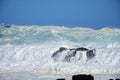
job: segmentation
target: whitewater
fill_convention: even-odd
[[[62,26],[22,26],[10,25],[10,27],[6,27],[5,25],[1,25],[0,28],[0,73],[13,72],[18,72],[25,71],[33,73],[41,73],[48,74],[46,73],[55,74],[67,74],[71,75],[76,74],[120,74],[120,29],[114,28],[109,28],[95,29],[79,27],[70,28]],[[56,61],[55,62],[52,56],[60,47],[64,47],[68,49],[74,48],[78,48],[83,47],[91,50],[95,49],[95,57],[87,61],[85,56],[81,56],[80,60],[77,59],[78,55],[76,55],[73,59],[72,57],[70,62]]]

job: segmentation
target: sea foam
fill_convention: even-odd
[[[77,27],[75,28],[69,28],[62,26],[19,26],[11,25],[11,27],[6,27],[2,25],[0,27],[0,70],[1,72],[8,71],[30,71],[28,70],[35,72],[44,72],[49,73],[47,72],[56,73],[68,73],[72,74],[81,72],[82,73],[120,73],[120,29],[116,29],[106,28],[96,30],[94,29]],[[84,57],[83,60],[74,61],[70,62],[55,62],[52,57],[51,57],[53,53],[57,51],[60,47],[72,48],[76,48],[83,47],[90,49],[95,49],[96,51],[96,56],[92,59],[88,61],[84,61]]]

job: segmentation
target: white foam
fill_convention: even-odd
[[[86,28],[72,28],[60,27],[52,26],[54,27],[48,26],[44,27],[32,26],[28,27],[23,26],[19,27],[13,26],[10,28],[6,28],[0,27],[1,32],[0,33],[1,34],[0,39],[0,71],[8,70],[13,71],[29,70],[33,70],[33,72],[40,72],[67,73],[72,74],[81,72],[82,73],[120,73],[120,46],[120,30],[118,29],[105,29],[97,30]],[[54,62],[51,56],[56,51],[61,47],[72,48],[83,47],[85,47],[89,49],[96,49],[96,56],[92,59],[88,61],[86,59],[86,55],[83,55],[81,60],[78,60],[77,57],[81,55],[76,55],[76,58],[71,59],[71,63],[67,62]]]

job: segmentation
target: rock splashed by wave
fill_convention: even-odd
[[[95,30],[96,29],[84,28],[78,27],[70,28],[59,26],[18,26],[12,25],[8,26],[2,25],[0,27],[0,71],[3,72],[7,70],[8,71],[27,71],[31,70],[35,72],[43,72],[64,73],[68,73],[66,74],[72,73],[72,74],[81,72],[82,73],[120,73],[120,29],[116,29],[106,28]],[[78,50],[76,49],[80,49],[83,48],[87,50]],[[59,50],[62,49],[61,51]]]

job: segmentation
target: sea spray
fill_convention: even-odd
[[[11,25],[11,27],[6,27],[2,25],[0,27],[0,71],[8,70],[11,71],[23,71],[27,70],[40,71],[45,72],[64,73],[71,73],[71,74],[80,72],[83,73],[110,73],[114,72],[115,73],[119,73],[120,71],[120,29],[103,28],[98,30],[87,28],[75,27],[77,28],[70,28],[58,26],[19,26]],[[90,49],[94,49],[96,50],[96,54],[94,58],[88,61],[83,62],[82,60],[75,61],[69,62],[55,62],[52,57],[53,53],[57,51],[60,47],[64,47],[69,49],[71,48],[75,48],[84,47]]]

